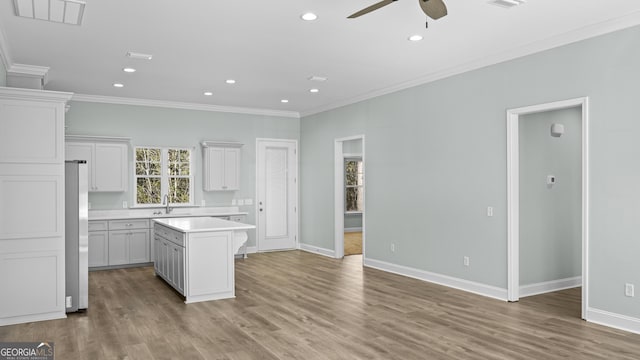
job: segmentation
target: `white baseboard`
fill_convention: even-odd
[[[248,246],[247,249],[247,253],[257,253],[257,246]]]
[[[377,260],[371,259],[364,259],[364,266],[373,268],[421,280],[461,290],[500,300],[507,301],[507,290],[505,289],[480,283],[439,274]]]
[[[638,334],[640,334],[640,319],[593,308],[589,307],[587,310],[586,319],[587,321],[614,328]]]
[[[582,279],[581,275],[576,277],[573,277],[538,283],[520,286],[519,291],[519,298],[530,296],[551,292],[573,288],[582,286]]]
[[[60,312],[54,312],[41,314],[31,315],[18,316],[5,318],[0,318],[0,326],[28,323],[31,322],[43,321],[59,319],[63,319],[67,317],[65,311]]]
[[[362,232],[362,227],[354,227],[350,228],[346,228],[345,227],[344,232]]]
[[[335,251],[333,250],[317,247],[312,245],[304,244],[300,243],[302,244],[299,244],[299,249],[305,251],[333,258],[335,257]]]

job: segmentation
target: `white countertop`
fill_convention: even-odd
[[[254,229],[255,225],[246,224],[210,217],[182,217],[180,218],[153,218],[152,220],[157,223],[185,233],[200,232],[222,231],[237,230],[243,230]]]
[[[115,220],[119,219],[156,218],[192,217],[228,216],[239,215],[246,215],[249,213],[239,211],[238,207],[206,207],[202,208],[176,208],[169,214],[164,213],[164,208],[151,208],[133,209],[111,210],[89,210],[89,220]],[[162,212],[162,214],[157,214],[157,212]]]

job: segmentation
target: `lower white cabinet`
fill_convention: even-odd
[[[132,219],[130,220],[100,220],[89,221],[89,267],[99,267],[146,263],[151,262],[150,253],[150,242],[149,219]]]
[[[108,256],[109,250],[108,231],[95,231],[88,233],[88,266],[91,267],[108,266],[109,257]]]
[[[184,287],[185,282],[184,265],[184,247],[176,244],[156,234],[155,242],[156,258],[154,265],[155,271],[159,275],[180,293],[185,296]]]

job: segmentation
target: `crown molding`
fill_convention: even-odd
[[[217,112],[258,115],[294,118],[300,119],[300,115],[298,112],[273,110],[269,109],[261,109],[237,107],[179,102],[132,98],[112,97],[106,96],[79,94],[74,94],[71,100],[74,101],[112,104],[142,106],[170,108],[178,109]]]
[[[370,92],[341,101],[336,102],[310,110],[300,112],[300,117],[305,117],[370,99],[432,82],[470,71],[493,65],[569,44],[632,27],[640,24],[640,10],[627,15],[587,26],[562,34],[523,46],[466,63],[389,87]]]
[[[7,70],[12,66],[12,62],[10,54],[5,36],[1,26],[0,27],[0,60],[4,65],[5,69],[7,69]]]
[[[48,67],[39,66],[23,64],[14,63],[9,67],[7,68],[7,72],[10,73],[22,75],[26,76],[39,77],[45,78],[47,75],[50,68]]]
[[[5,99],[28,100],[34,100],[56,102],[66,102],[70,100],[73,94],[68,92],[64,92],[41,90],[24,88],[4,87],[0,87],[0,95]]]

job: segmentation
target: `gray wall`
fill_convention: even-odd
[[[640,297],[624,297],[624,282],[640,284],[640,264],[635,257],[640,251],[638,220],[640,213],[640,120],[639,93],[640,27],[629,29],[579,42],[307,117],[301,119],[301,242],[333,250],[333,142],[335,138],[359,134],[366,135],[367,211],[366,257],[504,288],[507,280],[506,149],[506,109],[585,96],[590,96],[590,266],[589,291],[591,307],[640,319]],[[495,206],[495,217],[486,217],[486,206]],[[470,255],[471,267],[464,267],[462,258]],[[388,251],[391,238],[396,242],[396,252]]]
[[[3,61],[1,59],[0,61],[0,86],[6,86],[6,67]]]
[[[532,114],[521,116],[519,121],[520,165],[520,286],[580,276],[582,272],[581,263],[582,252],[581,221],[582,188],[581,183],[581,108],[573,108]],[[551,137],[550,128],[553,123],[563,124],[566,132],[560,137]],[[547,185],[547,175],[555,175],[556,185]]]
[[[130,137],[132,146],[165,146],[192,147],[194,158],[195,204],[200,205],[203,198],[206,202],[206,206],[231,206],[232,199],[254,199],[255,205],[256,138],[299,139],[299,119],[292,118],[174,109],[137,106],[76,102],[71,102],[71,106],[66,115],[67,134]],[[233,192],[203,192],[202,187],[202,153],[199,143],[204,140],[227,140],[242,142],[240,190]],[[89,200],[93,209],[122,209],[122,201],[133,204],[133,185],[131,173],[132,154],[129,155],[130,192],[118,193],[90,193]],[[247,222],[255,225],[255,210],[254,205],[240,207],[241,211],[249,212]],[[250,235],[249,246],[255,245],[254,233]]]
[[[345,230],[357,228],[362,228],[362,214],[345,214],[344,219],[344,226]]]

